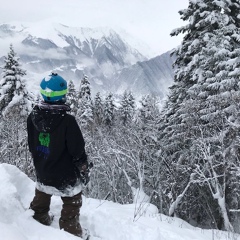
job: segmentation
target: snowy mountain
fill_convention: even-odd
[[[154,93],[162,95],[173,80],[173,73],[171,67],[172,62],[167,53],[163,56],[151,60],[147,63],[147,57],[142,54],[144,48],[138,43],[130,40],[130,36],[125,33],[121,35],[109,28],[82,28],[70,27],[60,24],[50,24],[46,21],[43,22],[18,24],[20,23],[12,23],[0,25],[0,45],[5,47],[0,50],[0,60],[4,60],[1,57],[7,54],[10,43],[12,43],[21,60],[23,67],[28,73],[27,77],[31,83],[39,82],[46,74],[53,70],[57,71],[68,80],[73,80],[77,85],[84,74],[88,75],[94,92],[101,91],[115,91],[118,93],[130,88],[136,94]]]
[[[83,196],[83,205],[81,209],[80,220],[83,227],[89,229],[91,236],[90,240],[178,240],[210,240],[215,239],[222,240],[231,239],[240,240],[240,236],[237,234],[224,232],[217,230],[206,230],[194,227],[180,219],[166,216],[158,213],[157,208],[150,204],[142,202],[141,203],[121,205],[110,201],[87,198]],[[27,176],[14,166],[6,164],[0,164],[0,240],[51,240],[55,239],[62,240],[68,239],[73,240],[81,239],[59,229],[58,224],[62,202],[60,197],[53,196],[52,198],[50,211],[55,215],[54,220],[51,226],[46,226],[39,223],[32,218],[33,212],[28,208],[34,194],[35,184]]]
[[[174,73],[172,66],[174,61],[174,57],[170,57],[170,51],[157,57],[151,59],[147,61],[139,62],[127,68],[124,68],[116,77],[116,84],[114,84],[115,90],[114,92],[121,94],[124,90],[130,90],[134,92],[138,92],[141,95],[145,95],[149,93],[153,94],[158,95],[162,98],[165,97],[169,87],[173,83]]]

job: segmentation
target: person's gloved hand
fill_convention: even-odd
[[[93,166],[93,163],[88,164],[88,162],[86,162],[80,165],[80,176],[81,180],[84,185],[87,185],[88,181],[89,183],[90,177],[90,170]]]

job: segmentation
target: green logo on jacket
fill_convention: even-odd
[[[41,145],[42,146],[49,147],[50,141],[50,134],[48,133],[40,133],[39,136],[39,141]]]
[[[48,133],[41,133],[43,132],[39,133],[38,139],[40,143],[40,146],[37,146],[36,149],[38,153],[39,157],[44,157],[42,158],[47,159],[50,153],[49,144],[50,146],[50,134]]]

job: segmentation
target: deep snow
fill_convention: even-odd
[[[229,240],[240,240],[239,235],[216,230],[205,230],[193,227],[180,219],[168,217],[157,212],[157,208],[153,205],[144,203],[141,205],[132,204],[122,205],[108,201],[98,200],[84,197],[80,220],[82,225],[90,230],[91,236],[91,240],[96,240],[100,239],[105,240]],[[61,209],[61,199],[57,196],[52,197],[51,211],[55,216],[53,224],[49,227],[42,225],[32,218],[33,211],[28,208],[34,194],[35,183],[17,168],[14,166],[6,164],[0,164],[0,240],[67,240],[81,239],[68,233],[58,229],[58,221]]]

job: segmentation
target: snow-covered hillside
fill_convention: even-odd
[[[152,205],[143,203],[138,205],[133,204],[123,205],[107,201],[104,201],[83,197],[83,205],[80,218],[82,226],[89,229],[91,234],[91,240],[96,240],[100,239],[105,240],[214,240],[239,240],[240,236],[236,234],[232,234],[215,230],[205,230],[193,227],[180,219],[167,217],[158,213],[156,208]],[[33,211],[28,209],[29,204],[33,197],[35,184],[27,176],[14,166],[6,164],[0,164],[0,240],[51,240],[55,239],[60,240],[73,240],[78,238],[58,229],[58,221],[61,209],[61,199],[58,197],[52,197],[51,207],[51,211],[55,216],[54,221],[50,227],[44,226],[37,222],[32,217]]]

